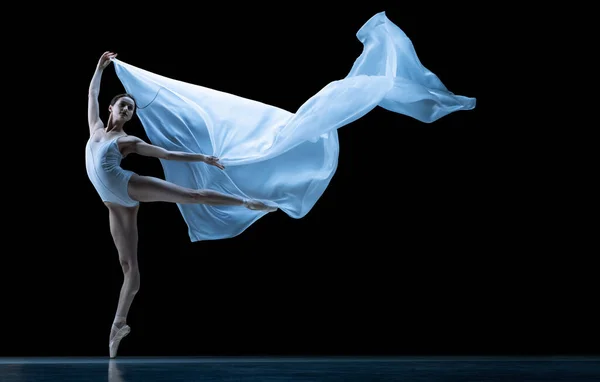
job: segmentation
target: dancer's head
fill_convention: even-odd
[[[128,122],[132,118],[135,113],[136,109],[136,103],[132,95],[126,93],[122,93],[124,94],[119,94],[113,97],[110,103],[109,107],[109,111],[112,115],[113,121],[119,120],[123,123]]]

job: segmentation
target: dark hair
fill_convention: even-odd
[[[110,102],[110,106],[114,106],[117,101],[121,98],[126,97],[131,98],[134,102],[134,108],[133,113],[135,114],[137,107],[137,102],[133,96],[131,94],[127,93],[124,93],[114,96]]]

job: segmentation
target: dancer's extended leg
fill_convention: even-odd
[[[109,351],[111,359],[115,357],[121,339],[129,333],[130,329],[126,323],[126,319],[133,300],[140,287],[140,275],[137,258],[138,231],[137,226],[137,217],[138,207],[127,207],[106,203],[109,210],[109,217],[110,231],[117,249],[124,277],[117,308],[109,339]]]
[[[272,211],[277,209],[255,200],[246,201],[242,198],[207,189],[192,189],[180,186],[162,179],[153,177],[134,174],[130,179],[128,186],[128,193],[132,199],[142,202],[155,202],[160,201],[187,204],[197,203],[198,204],[223,205],[243,205],[251,209],[260,210]]]

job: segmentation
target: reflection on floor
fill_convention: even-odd
[[[157,358],[149,357],[139,358],[121,357],[114,359],[100,358],[0,358],[0,382],[67,382],[71,381],[134,382],[184,381],[189,382],[238,381],[273,382],[277,381],[320,382],[408,381],[415,382],[441,381],[542,382],[600,382],[600,358],[549,357],[543,358],[475,357],[424,357],[372,358],[368,357],[286,358],[235,357],[211,358],[202,357],[170,358]]]

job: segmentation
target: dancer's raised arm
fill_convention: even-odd
[[[104,69],[111,63],[111,59],[117,56],[117,54],[107,51],[101,56],[99,60],[91,81],[88,94],[88,123],[91,136],[96,130],[105,127],[99,116],[99,106],[98,97],[100,90],[101,77]]]

